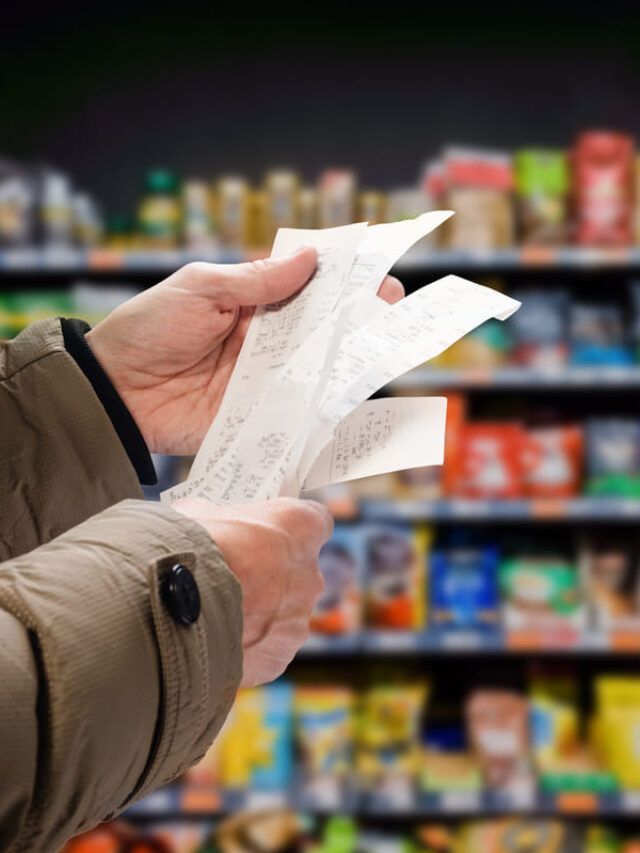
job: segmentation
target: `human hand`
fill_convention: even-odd
[[[172,504],[174,509],[201,524],[208,532],[222,553],[230,569],[240,581],[243,594],[243,671],[242,686],[254,686],[271,681],[284,671],[308,635],[311,611],[324,586],[318,566],[318,554],[323,543],[330,537],[333,527],[332,517],[324,506],[314,501],[280,498],[262,503],[227,505],[221,506],[199,498],[186,498]]]
[[[318,259],[315,249],[308,247],[286,258],[258,260],[250,263],[223,265],[198,262],[188,264],[157,285],[139,294],[116,309],[86,335],[87,341],[135,420],[152,452],[174,454],[191,454],[196,452],[220,406],[255,307],[280,301],[300,290],[313,274]],[[378,293],[389,304],[398,301],[404,293],[401,283],[388,275]]]

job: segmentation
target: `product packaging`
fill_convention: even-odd
[[[428,534],[427,529],[396,525],[371,525],[363,528],[366,581],[366,621],[369,628],[383,630],[419,630],[425,625],[426,553]]]
[[[569,175],[567,159],[565,153],[561,151],[540,149],[525,149],[518,152],[515,157],[515,180],[522,239],[525,244],[544,245],[563,245],[567,238],[567,208],[569,184]]]
[[[578,641],[586,621],[586,611],[580,593],[578,572],[575,567],[561,555],[521,555],[503,560],[498,571],[503,604],[503,623],[507,632],[531,632],[537,635],[543,644],[573,645]]]
[[[332,635],[353,633],[360,630],[362,621],[364,558],[362,538],[358,527],[337,525],[330,540],[322,547],[319,557],[319,564],[325,583],[324,589],[314,608],[311,618],[310,627],[312,632]]]
[[[627,676],[602,676],[596,679],[596,687],[597,710],[593,729],[596,745],[606,765],[615,775],[622,787],[629,790],[640,790],[640,677]]]
[[[311,187],[303,187],[299,190],[298,197],[298,227],[307,229],[318,228],[318,193],[316,189]]]
[[[184,182],[182,186],[182,237],[185,247],[194,249],[211,248],[217,244],[214,229],[211,192],[206,181],[190,180]]]
[[[573,204],[575,220],[575,239],[579,245],[626,246],[632,242],[633,227],[634,151],[633,139],[623,134],[607,132],[585,132],[578,138],[571,155]]]
[[[7,246],[11,247],[27,245],[34,240],[37,197],[33,175],[25,168],[9,161],[0,160],[0,246]]]
[[[622,418],[597,418],[588,420],[586,426],[586,491],[592,495],[615,496],[637,498],[640,494],[640,421]]]
[[[529,288],[513,290],[512,297],[521,302],[521,307],[510,320],[508,329],[513,345],[511,358],[515,364],[538,370],[550,370],[564,367],[568,359],[568,321],[570,298],[568,291],[558,288],[554,289]]]
[[[265,179],[265,186],[267,206],[267,223],[266,246],[271,245],[278,229],[282,227],[298,227],[298,205],[299,177],[295,172],[282,169],[269,172]]]
[[[525,698],[518,693],[497,689],[482,689],[474,692],[469,696],[466,706],[466,717],[469,739],[482,771],[485,787],[489,790],[521,803],[532,795],[534,782],[529,753],[529,739],[528,706]]]
[[[336,808],[342,803],[353,781],[351,775],[353,764],[354,722],[354,698],[351,689],[338,687],[300,687],[295,689],[294,702],[296,739],[299,757],[299,785],[304,796],[312,803],[322,808]]]
[[[277,682],[267,686],[239,691],[234,705],[219,737],[220,781],[224,788],[231,790],[269,792],[285,792],[291,781],[293,760],[292,716],[292,688],[284,682]]]
[[[180,241],[182,222],[182,210],[178,178],[173,172],[163,169],[156,169],[148,172],[145,181],[145,193],[138,210],[138,222],[145,249],[166,249],[175,248]]]
[[[482,630],[494,628],[499,624],[498,565],[498,550],[491,546],[460,546],[434,548],[430,556],[430,613],[432,626],[449,630],[466,629]]]
[[[451,462],[455,467],[455,473],[452,477],[454,494],[463,497],[478,499],[510,499],[522,496],[524,487],[523,476],[523,454],[525,435],[522,429],[517,423],[466,423],[460,433],[458,456]]]
[[[633,363],[633,352],[626,340],[621,306],[613,304],[590,304],[572,303],[570,311],[570,330],[571,364],[578,366],[629,365]]]
[[[323,228],[341,226],[355,222],[355,203],[356,177],[353,171],[342,169],[331,169],[324,172],[320,177],[318,186],[319,200],[319,227]]]
[[[357,731],[357,770],[360,783],[366,791],[387,797],[394,802],[408,802],[415,791],[420,768],[421,752],[419,738],[422,715],[427,696],[427,690],[425,684],[379,684],[367,689],[361,697]]]
[[[592,531],[582,538],[580,552],[580,566],[583,590],[589,607],[592,625],[596,628],[607,630],[632,626],[640,632],[640,550],[636,536],[621,538],[619,530]]]
[[[513,175],[510,155],[500,152],[490,152],[473,149],[451,148],[444,152],[445,207],[456,211],[456,215],[444,225],[448,247],[464,251],[496,249],[512,246],[514,239],[514,221],[511,194],[513,186]]]
[[[219,229],[220,239],[223,245],[233,248],[242,248],[247,242],[248,235],[249,205],[249,188],[246,181],[242,178],[229,176],[218,181],[215,194],[215,218]]]
[[[372,225],[379,224],[386,221],[386,200],[383,193],[372,191],[361,192],[358,198],[358,221],[365,221]]]
[[[524,468],[525,492],[528,496],[542,498],[568,498],[578,495],[581,489],[583,454],[583,433],[580,425],[566,425],[532,428],[527,431],[525,447],[525,461]]]

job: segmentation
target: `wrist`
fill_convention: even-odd
[[[95,339],[88,324],[81,320],[62,318],[60,322],[65,348],[90,383],[98,400],[107,414],[116,433],[136,472],[142,485],[154,485],[157,481],[154,466],[145,440],[125,402],[104,366],[100,354],[100,347],[94,348]]]

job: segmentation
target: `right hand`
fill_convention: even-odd
[[[267,502],[251,504],[217,505],[200,498],[186,498],[173,503],[174,509],[201,524],[209,533],[222,553],[229,567],[239,580],[243,591],[243,687],[256,686],[273,680],[284,671],[308,636],[311,611],[324,587],[318,565],[318,554],[323,543],[331,536],[333,521],[327,509],[315,501],[279,498]]]

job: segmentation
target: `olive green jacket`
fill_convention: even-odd
[[[13,340],[0,346],[0,851],[53,853],[71,836],[111,817],[154,788],[173,779],[202,756],[220,728],[234,698],[241,674],[241,592],[237,581],[203,528],[167,507],[143,501],[134,470],[88,380],[65,350],[58,319],[35,324]],[[177,561],[193,571],[201,596],[201,613],[196,623],[186,626],[175,621],[159,595],[159,577]]]

